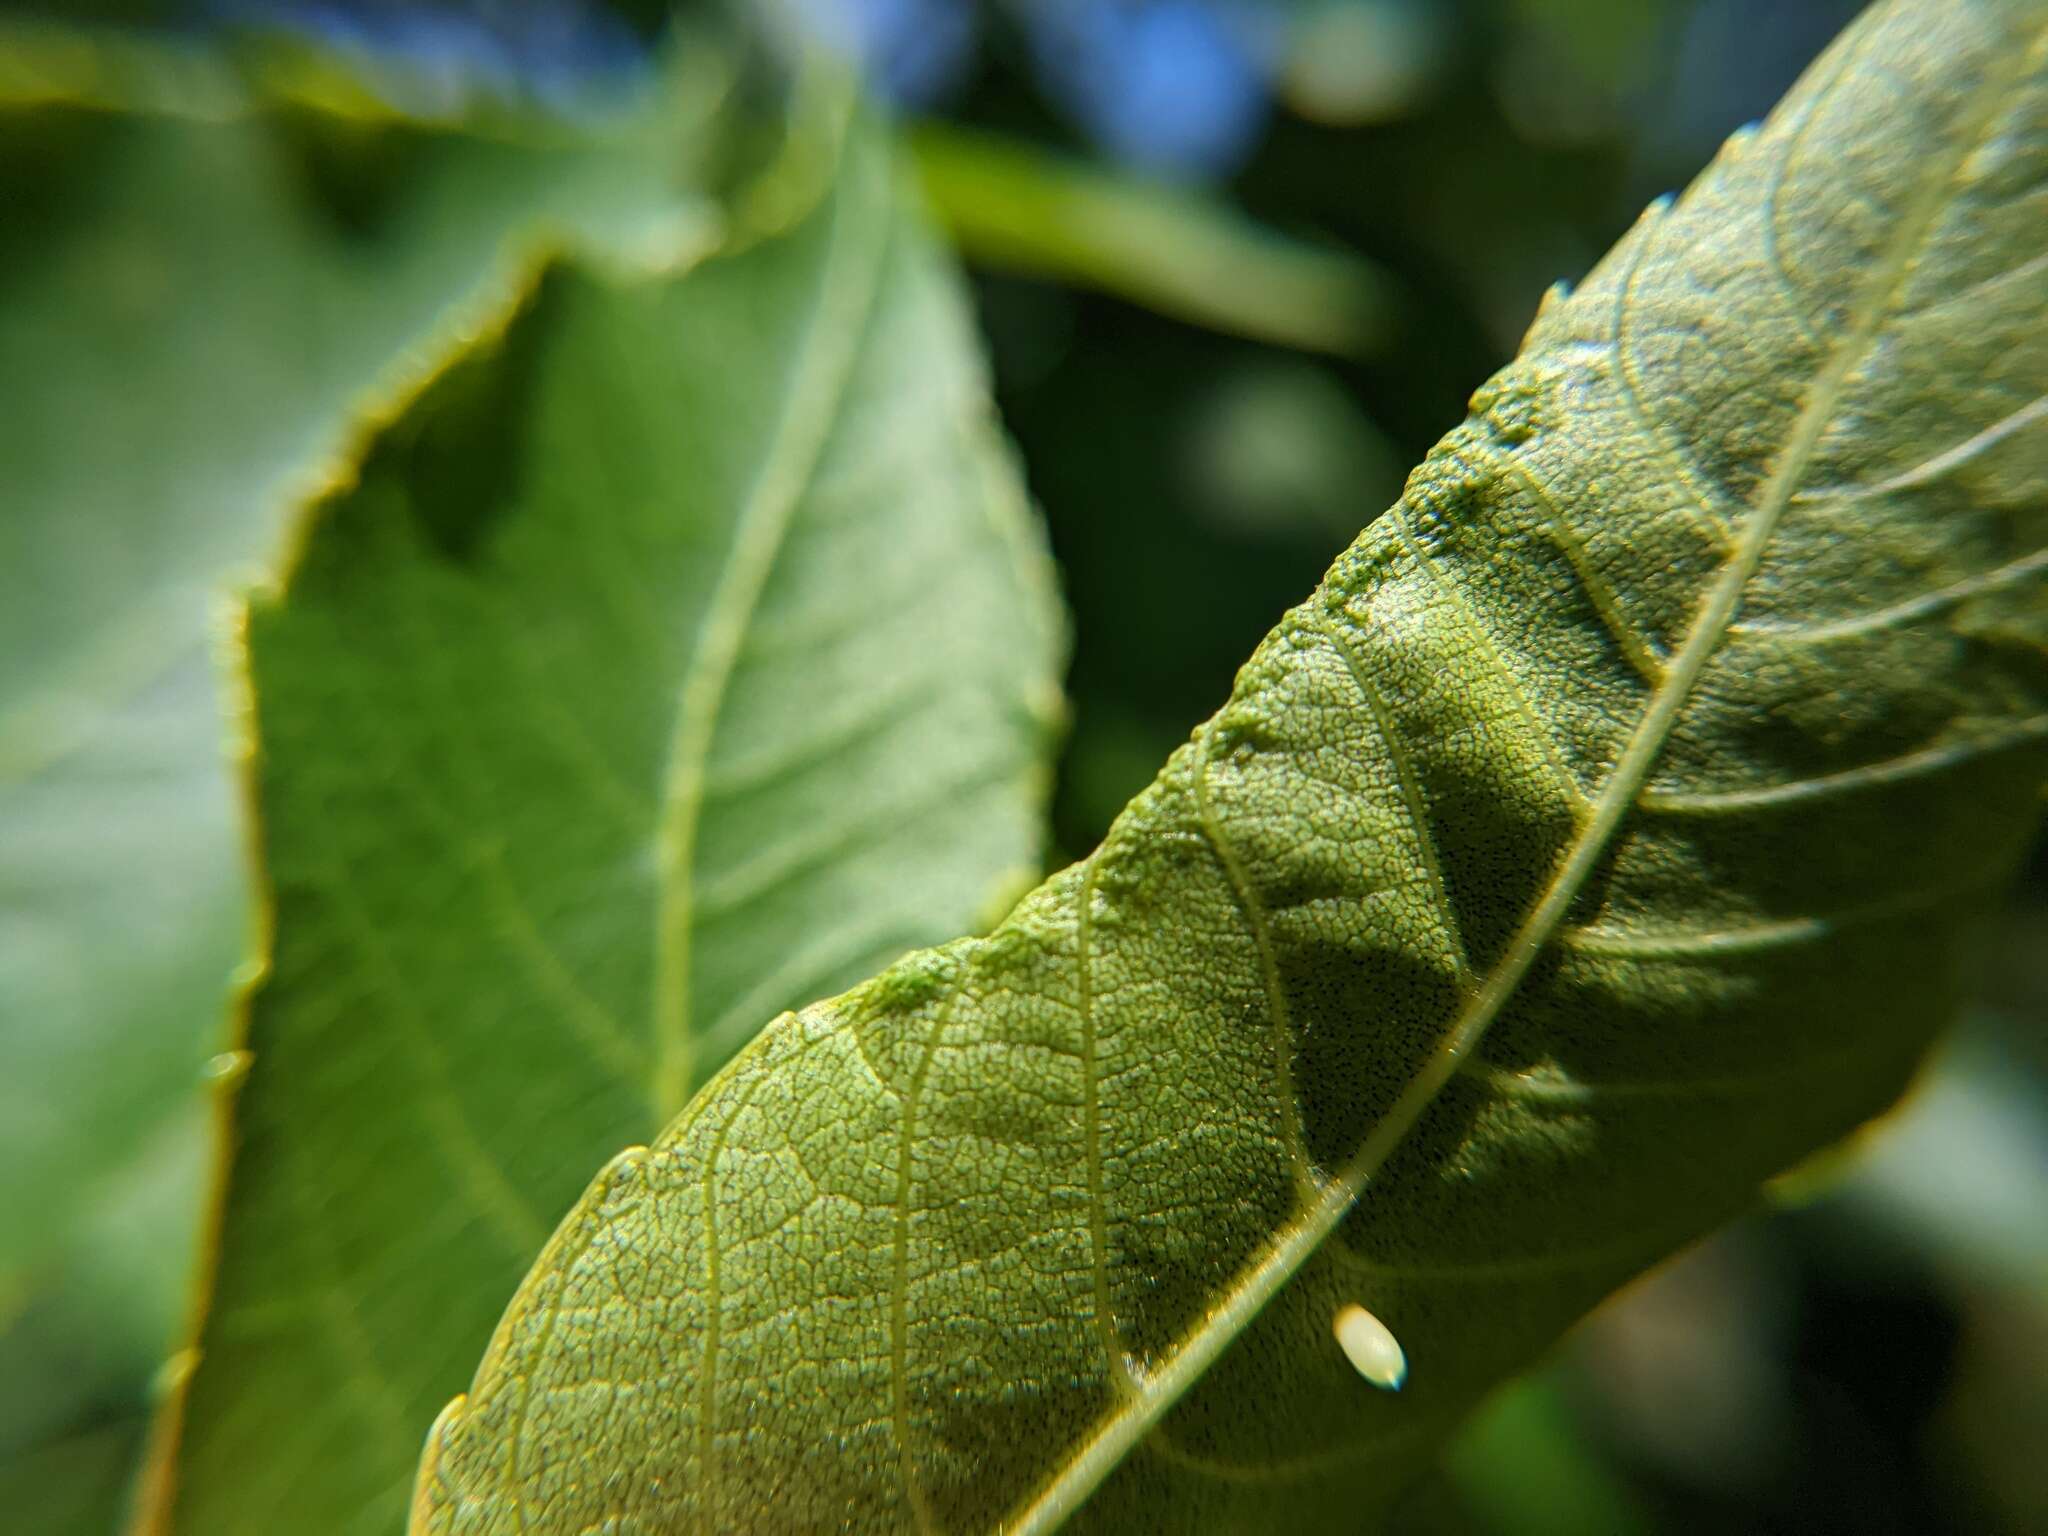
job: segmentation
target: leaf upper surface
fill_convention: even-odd
[[[1549,299],[1517,358],[1243,670],[1233,694],[1083,863],[1048,881],[995,933],[906,959],[871,983],[778,1021],[661,1135],[608,1164],[526,1280],[465,1395],[445,1411],[421,1464],[412,1528],[436,1536],[721,1530],[1279,1530],[1370,1519],[1462,1412],[1624,1278],[1749,1203],[1759,1182],[1891,1103],[1969,980],[1969,937],[2020,857],[2048,766],[2048,262],[2048,16],[2040,4],[1880,5],[1823,57],[1761,130],[1739,134],[1680,202],[1654,207],[1575,294]],[[1367,1386],[1331,1334],[1352,1303],[1390,1327],[1410,1368],[1398,1395]]]
[[[609,279],[574,261],[550,264],[502,333],[485,337],[378,436],[353,481],[313,510],[302,555],[279,591],[251,601],[246,642],[260,756],[256,783],[277,926],[273,972],[253,998],[216,1285],[163,1529],[377,1531],[398,1525],[421,1439],[594,1160],[658,1127],[778,1009],[846,985],[920,943],[983,921],[1034,874],[1062,641],[1049,568],[993,422],[960,297],[875,135],[855,131],[830,195],[796,226],[671,278]]]
[[[509,116],[487,133],[455,119],[430,127],[387,112],[374,121],[279,96],[253,72],[215,54],[66,29],[0,27],[0,457],[8,476],[0,533],[0,1296],[0,1475],[11,1520],[88,1523],[122,1499],[149,1387],[188,1305],[202,1194],[203,1066],[225,1043],[231,977],[253,948],[253,922],[217,652],[227,588],[267,566],[289,503],[340,457],[356,419],[441,356],[540,239],[602,242],[625,258],[681,259],[704,238],[710,215],[685,114],[621,111],[571,130],[520,135]],[[113,1469],[94,1487],[58,1486],[103,1463]]]
[[[198,1093],[200,1064],[220,1045],[231,971],[249,948],[249,916],[228,749],[230,711],[219,701],[214,661],[223,592],[268,562],[289,501],[341,455],[356,415],[432,361],[523,261],[533,237],[619,240],[659,223],[684,243],[709,215],[683,184],[687,157],[641,121],[542,148],[392,123],[374,129],[257,99],[224,121],[57,105],[0,108],[0,193],[14,211],[0,254],[0,459],[9,466],[9,513],[0,523],[0,848],[0,986],[8,1023],[0,1047],[0,1277],[37,1263],[60,1243],[89,1181],[117,1167]],[[353,155],[373,208],[349,210],[338,188]]]

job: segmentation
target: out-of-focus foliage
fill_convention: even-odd
[[[1281,238],[1208,197],[1102,172],[992,136],[927,125],[911,139],[925,195],[963,253],[987,270],[1036,274],[1091,285],[1193,323],[1288,346],[1347,355],[1384,354],[1399,340],[1396,292],[1384,273],[1352,253]]]
[[[204,1064],[225,1046],[230,975],[256,952],[231,762],[238,721],[215,664],[228,591],[264,567],[291,499],[331,472],[357,417],[433,363],[539,242],[597,241],[624,262],[669,261],[706,238],[693,142],[637,111],[616,110],[577,131],[508,115],[475,131],[420,126],[380,110],[343,69],[242,71],[211,53],[29,28],[0,41],[0,393],[0,453],[9,467],[9,511],[0,528],[8,597],[0,605],[0,995],[0,1283],[9,1360],[0,1457],[134,1409],[184,1310],[197,1223]]]
[[[222,591],[261,568],[291,496],[332,473],[355,416],[401,389],[492,302],[535,242],[594,240],[619,256],[667,260],[702,244],[706,215],[678,198],[681,155],[650,122],[620,122],[586,140],[521,143],[299,109],[246,96],[233,78],[204,78],[203,111],[119,112],[63,99],[68,60],[52,47],[39,74],[31,39],[10,66],[18,93],[47,80],[41,99],[4,109],[8,219],[0,295],[0,449],[10,467],[13,511],[0,533],[14,598],[0,609],[0,758],[7,774],[8,859],[0,981],[21,1022],[6,1035],[0,1120],[6,1179],[0,1273],[19,1274],[59,1240],[84,1182],[127,1158],[198,1071],[247,929],[241,862],[208,639]]]
[[[595,1164],[662,1129],[768,1018],[865,977],[910,948],[986,924],[1036,873],[1061,650],[1050,568],[988,405],[962,299],[907,197],[891,146],[865,127],[852,133],[828,197],[799,220],[676,277],[610,283],[579,262],[551,266],[503,334],[489,333],[376,435],[348,483],[313,507],[282,591],[253,601],[246,640],[259,758],[255,789],[277,928],[272,973],[251,999],[220,1254],[158,1532],[390,1529],[398,1524],[424,1428],[466,1378],[508,1296]]]

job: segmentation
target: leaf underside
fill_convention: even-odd
[[[1889,1104],[1969,978],[1967,939],[2017,862],[2048,766],[2048,259],[2048,32],[2040,4],[1929,2],[1880,6],[1823,57],[1762,129],[1738,135],[1680,202],[1652,209],[1575,294],[1548,300],[1516,359],[1241,673],[1234,693],[1083,863],[1049,880],[993,934],[911,957],[865,986],[780,1019],[656,1140],[609,1163],[521,1287],[476,1375],[428,1442],[412,1529],[438,1536],[706,1531],[1273,1530],[1368,1522],[1465,1410],[1625,1277],[1746,1205],[1760,1181]],[[1392,1328],[1411,1369],[1399,1395],[1366,1386],[1331,1337],[1332,1316],[1357,1301]]]
[[[515,314],[446,370],[372,444],[352,481],[310,512],[302,555],[279,591],[252,599],[245,633],[259,754],[255,780],[277,928],[271,974],[252,999],[218,1265],[163,1530],[384,1532],[399,1526],[422,1435],[483,1348],[501,1306],[594,1165],[625,1140],[654,1134],[768,1016],[870,974],[906,950],[986,921],[1035,871],[1062,639],[1049,568],[993,422],[963,306],[874,134],[852,129],[834,190],[795,226],[674,277],[610,278],[569,260],[547,266]]]

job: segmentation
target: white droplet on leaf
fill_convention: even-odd
[[[1406,1355],[1392,1332],[1380,1319],[1360,1305],[1350,1304],[1339,1310],[1333,1322],[1333,1333],[1350,1362],[1367,1381],[1385,1390],[1400,1390],[1407,1373]]]

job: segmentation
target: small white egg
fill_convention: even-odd
[[[1399,1390],[1408,1374],[1404,1351],[1392,1332],[1380,1319],[1360,1305],[1354,1303],[1341,1308],[1333,1322],[1333,1333],[1348,1359],[1366,1381],[1385,1390]]]

